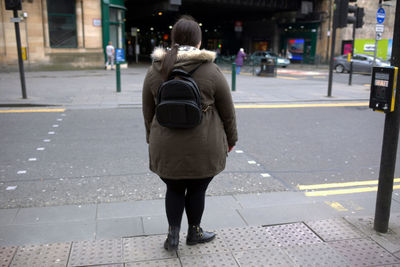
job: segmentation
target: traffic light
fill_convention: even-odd
[[[6,10],[21,10],[22,8],[21,4],[21,0],[5,0],[5,4]]]
[[[335,4],[336,6],[335,10],[335,14],[337,21],[337,26],[338,28],[342,28],[346,27],[348,23],[355,23],[357,19],[353,16],[349,16],[348,13],[355,13],[356,11],[356,6],[349,6],[349,2],[355,2],[358,0],[335,0]]]
[[[365,8],[359,8],[358,6],[356,14],[356,28],[362,28],[363,24],[364,24],[363,20],[364,14],[365,16],[364,9]]]

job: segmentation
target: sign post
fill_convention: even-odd
[[[115,50],[116,52],[116,76],[117,92],[121,92],[121,87],[120,70],[120,63],[125,61],[125,56],[124,49],[120,49],[120,48]]]
[[[22,19],[18,17],[18,10],[22,9],[21,1],[20,0],[16,0],[12,1],[6,0],[5,3],[6,10],[12,10],[13,12],[13,18],[11,18],[11,22],[13,22],[15,27],[16,41],[17,45],[18,61],[20,76],[22,93],[22,97],[23,99],[27,99],[26,86],[25,81],[24,68],[22,56],[21,40],[20,35],[20,30],[19,23]]]
[[[382,34],[384,30],[384,26],[382,23],[384,22],[385,18],[385,11],[382,7],[382,5],[380,2],[379,7],[380,7],[377,12],[376,14],[377,22],[376,28],[375,45],[374,54],[373,67],[376,66],[377,48],[377,41],[382,39],[381,38]]]

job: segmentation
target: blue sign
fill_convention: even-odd
[[[116,61],[117,63],[124,62],[125,60],[125,56],[124,49],[118,49],[120,48],[114,50],[117,52],[115,52],[116,56]]]
[[[380,25],[381,24],[384,22],[385,18],[385,10],[383,8],[379,8],[376,14],[377,21]]]

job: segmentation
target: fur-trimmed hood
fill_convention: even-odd
[[[185,46],[182,46],[178,48],[177,62],[186,61],[190,61],[194,60],[212,62],[214,61],[216,57],[216,53],[212,51],[206,50],[205,49],[201,50],[197,49],[197,48]],[[151,56],[154,61],[162,61],[165,56],[167,52],[167,50],[161,47],[156,47]]]

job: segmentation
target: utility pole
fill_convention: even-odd
[[[386,233],[388,229],[390,214],[391,202],[393,190],[394,176],[398,143],[400,120],[400,95],[399,90],[396,90],[395,99],[395,106],[394,111],[386,114],[385,121],[380,168],[378,189],[375,214],[374,227],[375,230],[381,233]],[[396,14],[393,33],[392,55],[392,59],[391,61],[393,66],[400,67],[400,35],[396,33],[400,32],[400,0],[397,0],[396,5]],[[397,87],[400,87],[400,75],[397,76]]]
[[[336,37],[336,33],[338,17],[337,15],[338,11],[336,10],[337,6],[336,7],[336,2],[341,0],[336,0],[334,6],[334,11],[332,27],[332,31],[331,48],[330,60],[329,69],[328,88],[327,96],[330,97],[332,96],[332,82],[333,74],[334,60],[334,56]]]

